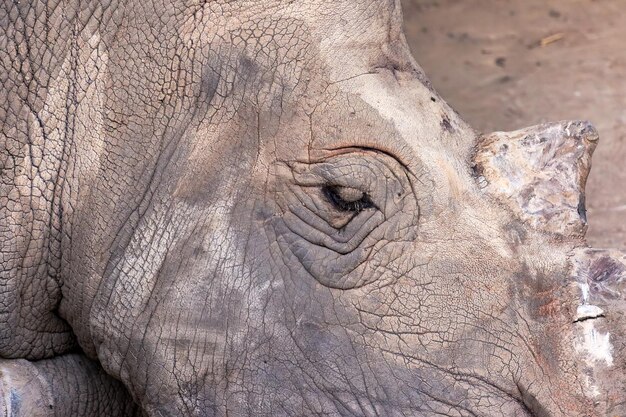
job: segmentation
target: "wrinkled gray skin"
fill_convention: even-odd
[[[0,357],[0,414],[15,416],[600,416],[624,414],[623,254],[585,249],[584,187],[597,134],[586,122],[561,123],[479,137],[435,93],[410,54],[402,33],[400,3],[392,0],[86,1],[5,1],[0,7],[0,116],[2,135],[0,154]]]

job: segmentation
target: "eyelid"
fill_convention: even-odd
[[[334,188],[338,195],[341,199],[347,202],[354,202],[359,200],[368,195],[367,193],[357,188],[352,187],[334,186]]]
[[[370,189],[372,178],[378,178],[381,173],[374,172],[373,167],[366,164],[361,165],[366,169],[372,172],[368,175],[354,175],[354,168],[348,167],[353,164],[347,163],[340,165],[327,162],[323,162],[312,166],[307,164],[299,164],[292,166],[293,178],[296,184],[302,186],[319,186],[330,185],[361,190],[365,192]]]
[[[358,152],[354,154],[344,154],[317,162],[291,161],[285,163],[291,176],[290,186],[302,189],[316,189],[316,200],[325,207],[318,207],[318,210],[333,210],[337,216],[341,211],[336,210],[323,194],[322,187],[329,185],[338,186],[361,190],[370,198],[375,207],[385,215],[392,212],[405,194],[412,192],[411,184],[406,174],[396,161],[380,154],[367,155],[363,152]]]
[[[377,208],[367,193],[361,191],[361,195],[359,199],[351,200],[347,200],[338,193],[338,188],[343,188],[340,186],[327,186],[322,187],[322,192],[330,203],[338,210],[344,212],[359,213],[370,208]],[[350,187],[344,187],[358,191],[360,190]]]
[[[302,216],[302,220],[306,222],[318,221],[313,219],[317,219],[322,223],[315,226],[318,230],[324,230],[321,224],[331,227],[333,231],[326,231],[331,234],[339,230],[347,231],[355,218],[359,215],[360,221],[355,223],[365,224],[372,217],[382,213],[378,210],[368,210],[358,213],[347,211],[341,211],[336,209],[323,193],[322,187],[317,186],[313,187],[297,187],[293,189],[294,195],[297,199],[298,203],[289,208],[292,213],[300,213],[309,212],[312,216],[307,218],[307,216]],[[353,229],[348,235],[356,233]],[[337,237],[335,239],[344,239]]]

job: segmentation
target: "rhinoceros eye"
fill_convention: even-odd
[[[285,162],[277,165],[278,181],[274,196],[280,210],[270,220],[279,236],[278,242],[300,261],[305,271],[325,286],[344,289],[355,288],[377,279],[373,275],[363,273],[364,269],[377,269],[369,261],[395,241],[406,242],[414,237],[417,230],[419,211],[411,183],[404,167],[391,157],[374,151],[352,150],[322,160],[311,162]]]
[[[368,194],[356,188],[332,185],[328,185],[323,187],[322,191],[327,199],[338,211],[355,213],[359,213],[367,209],[374,208],[376,207]]]
[[[384,219],[388,213],[398,208],[407,188],[399,181],[400,177],[390,168],[394,163],[373,153],[359,152],[346,153],[320,162],[308,163],[293,162],[286,165],[293,177],[292,186],[288,188],[291,196],[289,210],[306,223],[312,225],[319,231],[324,230],[327,235],[341,234],[343,240],[350,233],[369,233],[373,224]]]

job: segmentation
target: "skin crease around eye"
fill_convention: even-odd
[[[370,232],[382,222],[391,218],[408,200],[403,198],[411,193],[412,189],[409,178],[402,165],[394,158],[372,151],[356,151],[337,155],[314,162],[289,162],[279,165],[285,176],[284,184],[286,193],[278,193],[286,198],[276,200],[284,209],[283,216],[298,218],[295,222],[287,222],[294,227],[301,222],[312,225],[337,241],[346,241],[348,235],[355,233],[364,235]]]
[[[398,245],[403,246],[417,235],[419,214],[418,197],[411,183],[412,174],[395,158],[387,154],[374,151],[353,150],[314,161],[280,161],[276,164],[277,176],[274,199],[268,201],[268,214],[276,211],[266,224],[278,237],[281,253],[291,254],[298,262],[292,265],[303,276],[309,276],[325,287],[340,289],[354,289],[368,284],[380,278],[377,267],[385,258],[394,256],[399,252]]]

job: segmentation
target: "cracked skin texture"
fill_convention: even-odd
[[[40,415],[267,416],[601,416],[587,392],[581,364],[572,347],[572,321],[579,297],[570,277],[569,255],[583,240],[536,231],[479,188],[471,168],[477,134],[435,93],[409,51],[401,31],[400,2],[367,0],[333,1],[217,1],[202,2],[114,1],[5,2],[0,10],[3,84],[0,94],[2,128],[0,234],[0,357],[41,381],[40,392],[25,391],[48,406]]]

